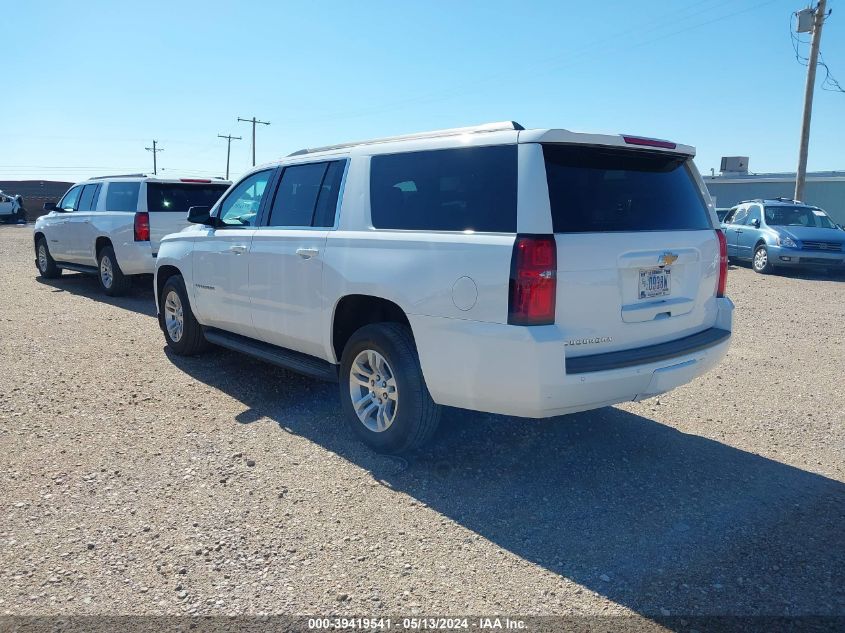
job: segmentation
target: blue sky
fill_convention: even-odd
[[[527,127],[557,127],[596,132],[625,132],[671,139],[697,146],[699,170],[718,169],[720,155],[749,155],[751,171],[795,170],[805,71],[796,61],[789,36],[790,12],[803,7],[800,0],[608,0],[599,7],[591,2],[472,1],[146,2],[122,7],[114,2],[5,2],[0,77],[6,95],[0,101],[0,179],[79,179],[99,174],[152,169],[151,153],[144,150],[155,137],[165,151],[158,155],[163,174],[223,175],[226,145],[217,133],[244,136],[232,146],[233,177],[250,166],[250,126],[235,119],[254,115],[272,123],[258,128],[257,162],[273,160],[301,147],[514,118]],[[809,163],[810,170],[845,169],[845,94],[816,89]],[[833,13],[825,27],[821,50],[834,75],[845,84],[845,0],[829,0]]]

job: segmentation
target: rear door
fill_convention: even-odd
[[[149,213],[151,249],[154,254],[158,252],[160,240],[166,235],[180,231],[188,225],[187,214],[191,206],[205,206],[212,207],[229,187],[229,183],[202,179],[185,179],[178,181],[146,181],[146,209]]]
[[[565,333],[570,357],[652,345],[696,333],[714,325],[717,308],[715,298],[719,272],[719,248],[717,234],[690,156],[657,151],[610,147],[547,144],[543,147],[558,262],[556,322]]]
[[[268,208],[267,216],[255,233],[249,257],[249,272],[253,322],[258,337],[267,342],[315,356],[324,357],[322,322],[322,276],[326,242],[329,230],[334,227],[339,196],[346,160],[336,160],[285,166]]]

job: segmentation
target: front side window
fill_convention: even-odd
[[[772,206],[767,206],[765,210],[766,223],[771,226],[798,226],[822,228],[836,228],[836,225],[824,211],[810,207]]]
[[[749,208],[749,212],[746,218],[745,223],[747,225],[753,225],[755,220],[756,220],[758,224],[762,222],[762,217],[761,208],[756,205]]]
[[[285,168],[274,198],[268,222],[268,226],[301,226],[330,227],[334,225],[335,215],[345,161],[334,161],[291,166]]]
[[[228,195],[221,204],[218,216],[224,225],[242,227],[250,227],[256,225],[259,210],[268,183],[274,172],[273,168],[252,174],[240,182]]]
[[[83,187],[80,185],[72,188],[68,191],[57,206],[60,209],[68,212],[76,209]]]
[[[372,225],[376,228],[390,229],[442,231],[515,232],[517,212],[517,149],[515,145],[470,147],[373,156],[371,160],[370,187]]]
[[[106,203],[106,210],[111,211],[128,211],[133,212],[137,211],[140,186],[140,182],[112,182],[107,184]]]

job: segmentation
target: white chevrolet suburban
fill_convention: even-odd
[[[196,354],[211,342],[294,370],[338,382],[343,409],[353,431],[375,450],[398,453],[419,446],[433,434],[443,405],[516,416],[549,417],[649,397],[677,387],[712,368],[726,353],[731,335],[733,304],[725,295],[727,267],[725,241],[707,192],[692,160],[694,148],[649,138],[574,133],[563,129],[527,129],[510,122],[298,151],[282,161],[253,169],[212,208],[193,208],[188,219],[198,224],[162,240],[156,264],[155,290],[160,323],[168,346],[179,355]]]
[[[230,185],[229,181],[214,179],[167,179],[137,174],[94,178],[71,187],[58,204],[45,203],[44,210],[50,212],[37,219],[34,229],[35,262],[41,276],[45,278],[56,278],[66,269],[97,275],[102,289],[106,294],[114,296],[125,293],[131,284],[130,275],[152,274],[160,240],[166,234],[179,231],[187,225],[187,211],[192,206],[213,204]]]

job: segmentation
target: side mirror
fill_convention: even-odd
[[[210,215],[211,206],[193,206],[189,208],[188,213],[187,220],[192,223],[198,224],[202,224],[213,227],[217,227],[217,218]]]
[[[43,204],[43,210],[46,211],[52,211],[56,210],[57,206],[55,202],[47,202]]]
[[[755,218],[755,219],[752,220],[751,225],[756,228],[759,228],[760,226],[760,220]]]

